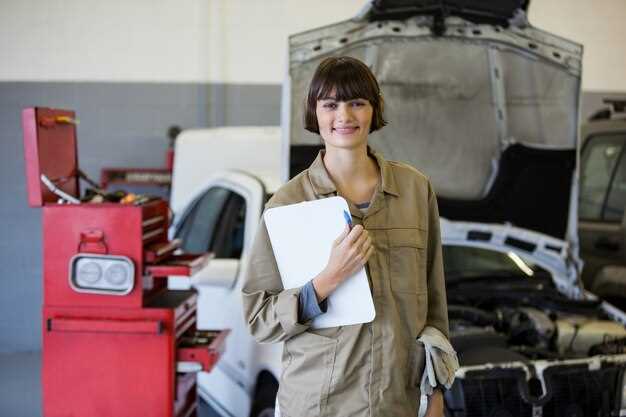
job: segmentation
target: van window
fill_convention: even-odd
[[[180,227],[176,232],[175,237],[182,239],[182,249],[188,253],[214,252],[215,258],[240,258],[243,248],[246,210],[245,200],[241,195],[222,187],[212,187],[203,195],[196,200],[183,219]]]
[[[244,244],[244,237],[246,213],[246,203],[244,198],[235,192],[231,192],[216,230],[214,238],[212,243],[211,250],[215,254],[215,258],[240,258]]]
[[[581,160],[581,174],[579,208],[579,218],[585,220],[612,220],[619,214],[613,205],[618,203],[624,196],[619,193],[619,187],[611,193],[612,197],[610,208],[607,204],[607,197],[618,163],[621,159],[626,138],[622,135],[599,135],[588,139],[587,143],[583,150]],[[623,213],[623,203],[620,211]]]
[[[213,238],[217,224],[220,220],[220,216],[231,192],[225,188],[219,187],[212,187],[203,195],[194,202],[191,209],[187,212],[182,222],[180,227],[177,231],[175,237],[182,239],[182,247],[185,252],[190,253],[201,253],[209,251]]]
[[[624,214],[624,209],[626,206],[626,149],[622,149],[622,153],[612,180],[611,185],[604,212],[604,216],[607,221],[620,222],[622,221]]]

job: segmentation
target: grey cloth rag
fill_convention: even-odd
[[[455,351],[446,336],[439,330],[431,326],[426,326],[418,339],[424,345],[425,351],[425,368],[422,377],[420,387],[422,396],[428,396],[432,394],[434,388],[440,385],[450,388],[454,380],[455,373],[459,367],[458,357]]]

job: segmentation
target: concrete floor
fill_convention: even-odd
[[[36,417],[42,415],[41,406],[40,372],[41,364],[41,356],[40,352],[19,352],[21,353],[0,354],[0,416],[23,417]]]
[[[42,417],[40,376],[41,372],[41,352],[19,352],[21,353],[0,354],[0,417]],[[200,401],[198,408],[198,417],[220,417],[205,401]]]

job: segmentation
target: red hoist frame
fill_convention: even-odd
[[[200,331],[196,329],[196,292],[168,290],[167,275],[190,276],[207,264],[210,254],[176,254],[180,241],[168,241],[168,206],[162,199],[153,199],[137,205],[112,203],[92,204],[75,201],[80,195],[74,112],[47,108],[27,108],[22,114],[29,205],[43,208],[43,286],[44,290],[42,376],[44,417],[186,417],[196,415],[196,373],[186,371],[211,370],[223,350],[228,330]],[[59,195],[74,203],[58,203]]]

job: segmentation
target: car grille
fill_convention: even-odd
[[[620,387],[621,375],[624,370],[619,367],[609,367],[593,371],[589,371],[587,367],[569,366],[548,368],[544,373],[550,394],[550,398],[543,408],[543,417],[568,417],[607,416],[611,415],[611,411],[616,409],[619,400],[618,391]]]
[[[553,366],[543,371],[549,395],[535,402],[536,406],[542,408],[541,417],[574,417],[611,416],[618,407],[619,391],[624,370],[621,366],[608,366],[590,372],[586,366]],[[446,403],[450,415],[456,417],[533,417],[533,404],[527,401],[531,396],[524,370],[518,369],[499,369],[468,372],[464,379],[457,379],[452,388],[445,393]]]
[[[503,417],[532,416],[532,406],[524,401],[519,391],[525,385],[525,373],[520,369],[481,371],[468,373],[464,379],[457,379],[450,391],[446,392],[446,404],[454,417],[484,417],[488,416]]]

